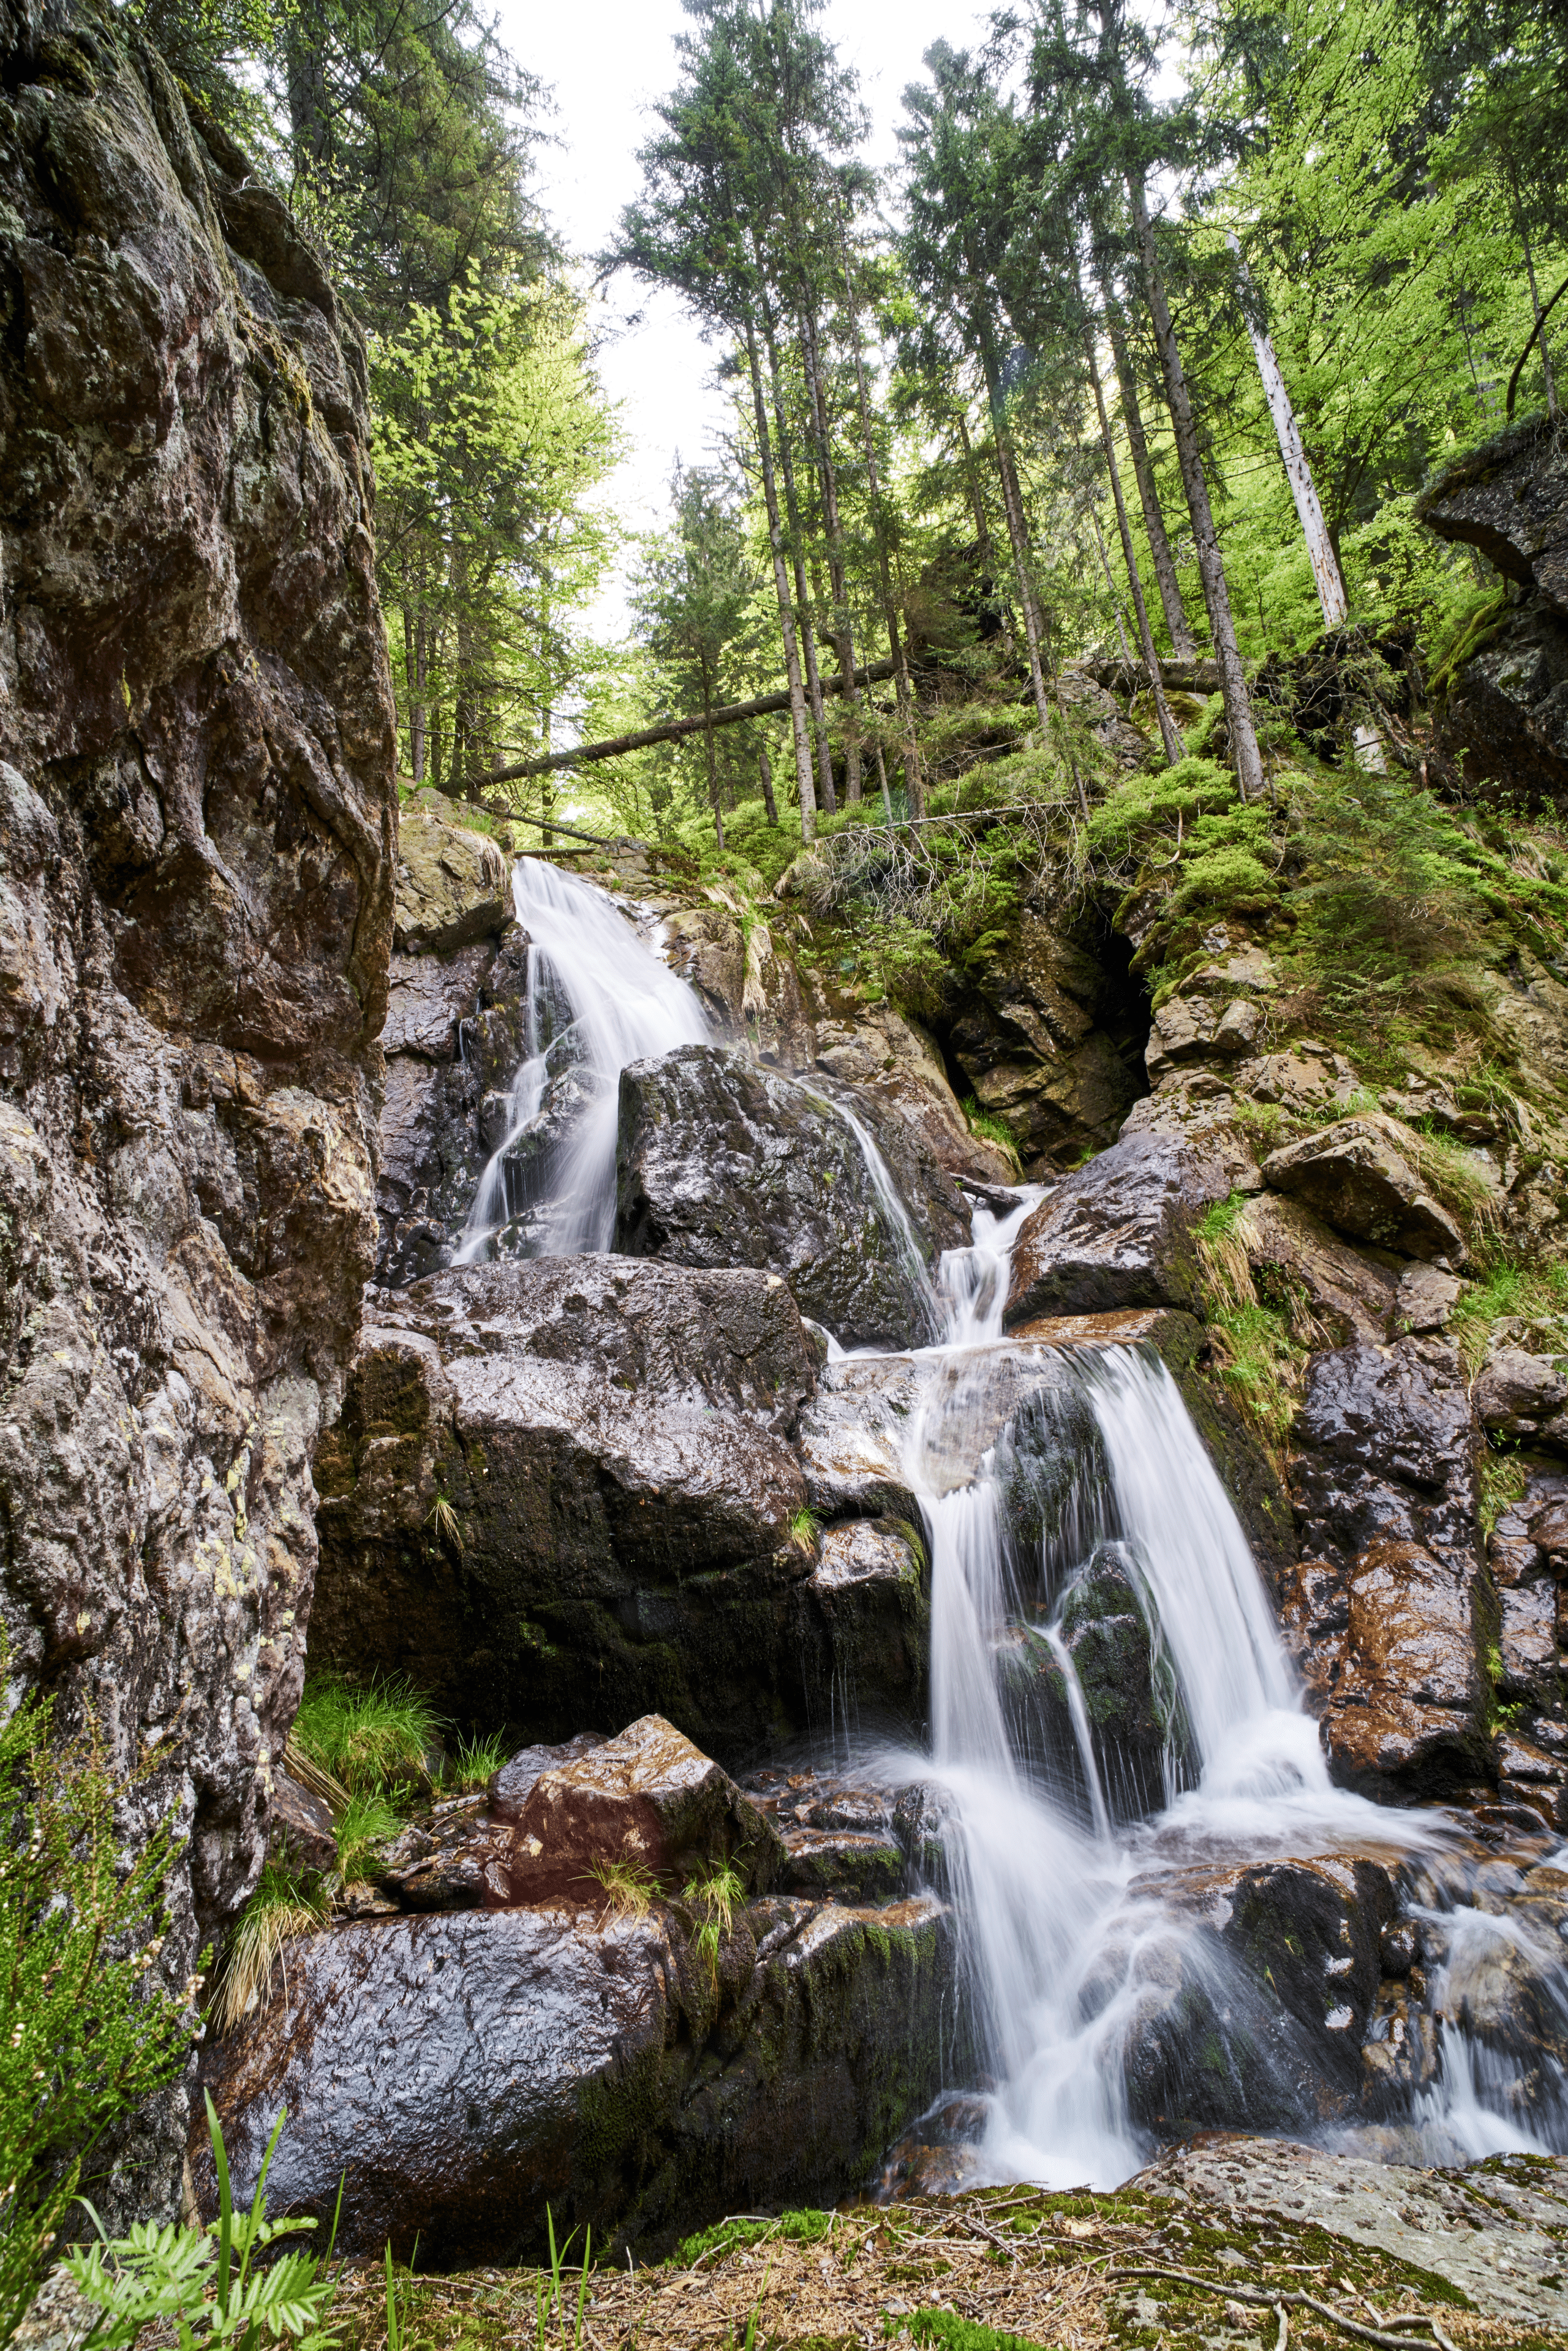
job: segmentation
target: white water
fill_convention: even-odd
[[[585,1097],[549,1162],[548,1193],[538,1204],[522,1253],[535,1257],[606,1251],[613,1239],[619,1076],[629,1063],[710,1040],[710,1031],[695,996],[641,940],[607,894],[537,860],[522,859],[513,869],[513,893],[516,916],[529,935],[527,1050],[511,1089],[512,1123],[486,1166],[453,1261],[463,1265],[487,1256],[509,1217],[506,1165],[542,1114],[548,1089],[566,1078]],[[570,1010],[570,1023],[540,1051],[540,1011],[545,982]]]
[[[1334,1787],[1241,1528],[1167,1371],[1149,1352],[1086,1348],[1071,1358],[1102,1439],[1109,1489],[1080,1502],[1073,1547],[1115,1537],[1175,1674],[1196,1785],[1171,1795],[1156,1815],[1113,1827],[1075,1675],[1064,1676],[1093,1829],[1086,1832],[1076,1806],[1032,1775],[1010,1734],[1002,1678],[1031,1565],[1038,1591],[1051,1562],[1008,1561],[1002,1463],[982,1455],[970,1485],[951,1491],[952,1413],[964,1412],[1013,1350],[998,1345],[1011,1245],[1035,1195],[1005,1218],[977,1215],[975,1249],[943,1260],[947,1342],[934,1351],[926,1406],[911,1426],[904,1471],[923,1502],[932,1556],[931,1753],[900,1767],[943,1786],[952,1813],[947,1845],[992,2078],[986,2128],[970,2154],[974,2178],[1111,2188],[1150,2158],[1152,2146],[1129,2118],[1122,2058],[1143,2013],[1159,2006],[1179,1966],[1227,2001],[1218,1959],[1178,1902],[1177,1876],[1197,1865],[1364,1849],[1383,1856],[1442,1848],[1452,1834],[1439,1817],[1386,1810]],[[1435,2151],[1534,2147],[1509,2067],[1450,2024],[1444,2028],[1445,2075],[1411,2117]],[[1054,1621],[1042,1635],[1064,1667],[1071,1663]],[[945,1430],[942,1479],[926,1474]]]

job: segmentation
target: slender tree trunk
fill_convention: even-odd
[[[1107,277],[1102,272],[1101,283],[1118,386],[1122,413],[1161,601],[1175,655],[1181,660],[1196,660],[1198,649],[1183,605],[1175,559],[1164,520],[1153,464],[1143,423],[1136,385],[1120,310]]]
[[[411,776],[416,788],[423,783],[424,736],[421,668],[423,617],[406,601],[402,607],[405,649],[405,673],[409,688],[408,719]]]
[[[1245,674],[1237,642],[1220,549],[1208,496],[1195,421],[1163,278],[1159,270],[1144,183],[1139,174],[1129,172],[1127,183],[1156,343],[1162,364],[1180,467],[1192,525],[1241,799],[1246,802],[1263,790],[1265,781]]]
[[[967,487],[982,562],[988,565],[991,556],[990,537],[972,444],[966,419],[960,410],[956,419],[963,457]]]
[[[778,439],[779,466],[783,482],[791,563],[796,591],[799,632],[803,657],[808,695],[818,752],[821,805],[827,815],[836,814],[836,795],[810,604],[807,591],[803,555],[803,538],[781,374],[771,314],[764,308],[763,329]]]
[[[814,421],[836,643],[841,674],[846,678],[846,803],[858,804],[862,799],[862,752],[860,700],[854,682],[854,652],[841,517],[816,321],[808,302],[801,311],[801,348]]]
[[[1116,632],[1124,667],[1130,672],[1134,666],[1132,649],[1127,638],[1121,598],[1115,583],[1103,535],[1097,512],[1091,507],[1090,517],[1102,566],[1111,601],[1112,615]]]
[[[759,777],[768,826],[777,829],[779,820],[774,789],[771,764],[768,749],[765,744],[759,747]]]
[[[1532,252],[1519,192],[1515,165],[1511,154],[1506,166],[1513,200],[1516,224],[1524,258],[1532,308],[1532,315],[1541,353],[1549,417],[1555,423],[1559,414],[1555,381],[1545,335],[1542,331],[1542,313]]]
[[[1030,684],[1044,741],[1050,741],[1049,706],[1041,663],[1040,621],[1033,590],[1031,552],[1003,407],[998,367],[988,334],[979,339],[1005,515],[1024,625]]]
[[[779,608],[788,685],[803,842],[808,844],[816,838],[816,806],[810,746],[795,626],[756,333],[748,320],[745,329],[777,601]]]
[[[853,350],[865,468],[878,561],[879,583],[894,675],[895,695],[904,743],[906,789],[911,817],[925,816],[925,798],[913,691],[893,585],[868,386],[861,345],[858,306],[853,290],[847,240],[843,235],[841,212],[841,243],[846,299]],[[890,825],[893,818],[880,741],[877,754],[885,819]]]
[[[705,660],[701,665],[701,685],[705,725],[704,732],[710,803],[716,828],[716,847],[720,853],[724,853],[725,844],[714,730],[711,720],[713,704],[707,664]]]
[[[884,823],[891,830],[894,820],[891,798],[883,747],[879,739],[875,746],[875,758]]]
[[[1092,326],[1085,326],[1085,352],[1107,465],[1125,568],[1128,577],[1145,669],[1148,679],[1167,763],[1174,764],[1183,757],[1185,748],[1165,697],[1158,658],[1154,644],[1142,587],[1101,376],[1094,350]],[[1102,554],[1110,579],[1110,567],[1102,543]]]

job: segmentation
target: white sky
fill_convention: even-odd
[[[540,150],[537,186],[545,209],[567,248],[589,256],[610,244],[622,206],[636,195],[641,182],[634,153],[654,132],[651,107],[676,80],[674,37],[690,25],[677,0],[594,0],[594,5],[548,8],[499,0],[498,33],[517,60],[550,88],[557,110],[549,123],[559,145]],[[631,529],[643,529],[668,521],[668,482],[677,451],[686,463],[706,463],[727,420],[727,403],[711,380],[715,356],[678,302],[620,277],[594,320],[601,333],[640,310],[643,323],[604,337],[600,370],[612,397],[620,402],[630,453],[609,485],[609,501]],[[829,0],[821,27],[857,72],[873,121],[865,158],[878,169],[893,162],[904,88],[923,76],[922,53],[938,37],[960,47],[978,43],[991,0]],[[591,616],[593,633],[608,639],[625,632],[624,595],[617,580]]]

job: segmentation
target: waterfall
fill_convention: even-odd
[[[709,1029],[695,994],[643,943],[607,893],[538,861],[524,858],[513,869],[514,910],[529,940],[526,1054],[510,1088],[508,1126],[484,1171],[453,1262],[467,1265],[495,1252],[501,1236],[526,1207],[529,1221],[516,1233],[513,1253],[535,1257],[609,1250],[613,1237],[616,1192],[616,1145],[620,1072],[632,1062],[710,1040]],[[544,1170],[532,1199],[516,1198],[510,1171],[531,1140],[539,1144]],[[559,999],[568,1018],[543,1050],[540,1003]]]
[[[1166,1367],[1151,1351],[1115,1346],[1071,1350],[1055,1357],[1097,1435],[1102,1468],[1090,1465],[1056,1535],[1031,1561],[1009,1560],[1004,1446],[970,1455],[970,1482],[954,1484],[965,1428],[998,1425],[974,1407],[989,1385],[1050,1352],[1000,1338],[1011,1245],[1036,1193],[1006,1216],[978,1211],[973,1249],[947,1253],[939,1276],[948,1314],[946,1343],[923,1353],[932,1374],[908,1434],[904,1468],[925,1518],[933,1576],[930,1753],[899,1759],[899,1776],[935,1780],[946,1792],[947,1863],[963,1926],[989,2091],[985,2128],[969,2153],[976,2179],[1112,2188],[1150,2158],[1154,2146],[1130,2118],[1124,2064],[1133,2037],[1186,1970],[1224,2013],[1232,1987],[1182,1891],[1194,1868],[1358,1850],[1428,1855],[1452,1842],[1450,1824],[1429,1814],[1392,1812],[1334,1786],[1244,1534]],[[1112,1821],[1082,1697],[1061,1633],[1061,1600],[1045,1627],[1027,1626],[1026,1654],[1052,1653],[1059,1667],[1089,1809],[1031,1766],[1003,1687],[1032,1589],[1073,1577],[1071,1554],[1124,1564],[1172,1679],[1193,1784],[1178,1792],[1168,1761],[1165,1806],[1146,1818]],[[1535,2147],[1511,2070],[1451,2024],[1445,2027],[1446,2074],[1410,2120],[1435,2152]],[[1456,1903],[1444,1912],[1451,1936],[1511,1930]]]

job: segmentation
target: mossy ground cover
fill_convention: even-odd
[[[1280,2336],[1272,2296],[1306,2294],[1364,2330],[1394,2326],[1413,2344],[1434,2343],[1427,2316],[1458,2351],[1564,2351],[1568,2332],[1483,2315],[1446,2279],[1311,2224],[1261,2213],[1247,2217],[1132,2185],[1113,2195],[1048,2194],[1024,2188],[723,2222],[685,2241],[665,2263],[628,2268],[625,2259],[592,2268],[580,2341],[574,2276],[563,2279],[562,2308],[538,2322],[540,2287],[550,2297],[550,2272],[493,2268],[407,2282],[403,2340],[426,2351],[497,2351],[513,2345],[554,2351],[885,2351],[885,2346],[931,2346],[941,2351],[1010,2351],[1015,2343],[1082,2351],[1199,2351],[1199,2346],[1273,2350]],[[371,2265],[348,2272],[333,2320],[342,2351],[381,2351],[386,2338],[384,2274]],[[1359,2337],[1299,2302],[1289,2309],[1288,2342],[1297,2351],[1343,2351]]]

